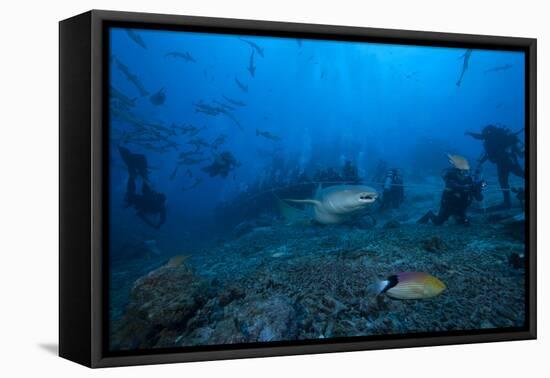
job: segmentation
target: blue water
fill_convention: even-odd
[[[504,126],[515,132],[525,126],[524,53],[473,49],[459,86],[467,49],[383,44],[149,30],[134,30],[145,46],[135,42],[124,29],[114,28],[110,32],[110,84],[133,101],[133,105],[123,110],[124,116],[111,112],[110,126],[111,138],[110,178],[111,253],[130,262],[121,251],[154,240],[155,248],[151,255],[123,268],[129,282],[113,281],[113,290],[127,291],[136,278],[161,265],[169,256],[183,254],[199,256],[218,240],[239,223],[253,220],[254,215],[219,212],[219,207],[234,204],[237,199],[256,198],[263,193],[281,187],[292,186],[294,178],[302,175],[311,179],[317,170],[331,167],[340,170],[348,160],[356,166],[362,182],[381,191],[380,183],[371,181],[380,161],[401,169],[406,182],[413,182],[438,199],[442,189],[441,171],[449,166],[446,153],[458,154],[467,158],[473,167],[483,151],[482,142],[464,135],[465,131],[479,131],[488,124]],[[150,170],[150,183],[154,190],[166,195],[166,221],[158,230],[148,226],[123,202],[129,173],[117,149],[121,145],[146,157]],[[217,148],[201,147],[203,162],[180,167],[174,177],[170,177],[182,152],[195,149],[187,142],[197,137],[210,144],[221,135],[227,135],[225,142]],[[200,131],[194,136],[158,131],[162,137],[151,142],[139,141],[136,124],[128,121],[129,116],[148,130],[151,123],[170,129],[172,125],[197,127]],[[214,155],[229,151],[240,164],[225,177],[211,177],[202,169],[212,163]],[[496,203],[500,198],[494,164],[488,162],[483,165],[483,172]],[[215,107],[222,103],[234,107],[229,112],[211,115],[195,111],[200,103]],[[149,94],[143,95],[117,66],[116,61],[124,64]],[[150,97],[163,88],[167,97],[162,104],[154,104]],[[195,62],[165,54],[171,52],[189,53]],[[248,70],[251,54],[256,71],[253,77]],[[247,104],[243,106],[232,105],[223,96]],[[263,58],[247,41],[263,48]],[[239,88],[235,79],[248,86],[248,93]],[[516,186],[523,186],[522,179],[511,177]],[[261,204],[261,213],[270,212]],[[272,137],[257,135],[257,130]],[[176,144],[165,148],[166,141]]]

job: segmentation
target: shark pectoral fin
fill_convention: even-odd
[[[296,203],[300,203],[309,204],[315,206],[320,206],[322,205],[320,201],[312,199],[294,200],[296,199],[284,199],[284,201]]]
[[[307,211],[294,207],[290,205],[286,202],[275,195],[277,208],[281,216],[287,221],[293,222],[297,222],[303,220],[307,218]]]

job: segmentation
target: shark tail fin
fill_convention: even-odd
[[[260,130],[256,129],[256,136],[259,136],[259,131]]]

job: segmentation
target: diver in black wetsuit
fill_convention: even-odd
[[[468,170],[454,167],[446,170],[443,176],[445,183],[445,188],[442,195],[440,209],[437,215],[431,210],[418,220],[418,223],[425,224],[431,221],[434,225],[442,225],[449,217],[454,216],[460,224],[469,225],[469,220],[466,215],[466,211],[474,199],[478,201],[483,200],[483,196],[482,191],[485,186],[485,182],[477,178],[470,175]]]
[[[517,133],[513,133],[507,128],[488,125],[483,129],[481,133],[467,132],[465,134],[482,141],[485,151],[479,162],[480,167],[487,159],[496,165],[499,182],[503,195],[503,204],[492,208],[492,210],[507,209],[511,207],[511,202],[510,187],[508,179],[510,173],[522,178],[525,178],[525,173],[518,160],[523,153]]]
[[[226,151],[219,154],[214,157],[214,161],[208,166],[202,168],[202,171],[208,173],[210,177],[221,176],[219,177],[226,178],[230,172],[241,165],[236,159],[232,153],[228,151]]]
[[[135,178],[137,175],[141,176],[144,181],[148,181],[148,169],[146,157],[142,154],[138,154],[130,152],[127,148],[120,146],[118,148],[122,158],[127,167],[130,178]]]
[[[127,189],[125,199],[127,205],[135,208],[139,217],[149,226],[158,229],[165,223],[166,217],[166,209],[165,204],[166,200],[166,196],[151,189],[147,182],[143,181],[141,194],[136,193],[136,189],[135,178],[129,177],[127,185]],[[153,218],[158,217],[156,220]]]
[[[520,203],[522,210],[525,210],[525,189],[521,187],[516,187],[518,188],[511,188],[511,190],[515,195],[516,193],[516,197]]]
[[[384,181],[383,190],[382,201],[380,209],[384,210],[392,208],[393,209],[398,209],[404,200],[404,188],[403,179],[400,170],[396,168],[388,170],[386,177]]]
[[[166,217],[166,209],[165,204],[166,200],[166,196],[153,190],[150,186],[148,179],[147,162],[145,155],[132,153],[127,149],[119,146],[119,150],[128,170],[129,175],[125,197],[125,202],[128,207],[132,207],[136,210],[138,217],[151,227],[158,229],[165,223]],[[142,184],[141,193],[137,193],[136,186],[136,180],[141,176]]]

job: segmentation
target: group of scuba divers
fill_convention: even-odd
[[[129,149],[119,145],[118,148],[120,155],[127,168],[128,174],[128,178],[124,200],[126,207],[134,208],[138,217],[149,226],[153,228],[158,229],[166,222],[166,198],[165,194],[155,191],[149,179],[148,171],[149,171],[148,163],[145,155],[131,152]],[[216,155],[212,163],[202,169],[206,173],[211,177],[218,176],[226,178],[231,171],[241,165],[230,152],[226,151]],[[137,183],[141,181],[141,190],[137,191]]]
[[[443,172],[443,178],[445,185],[441,198],[440,207],[438,212],[429,211],[419,219],[418,223],[425,224],[430,222],[436,225],[441,225],[453,216],[459,224],[469,225],[469,220],[466,214],[468,208],[474,200],[483,201],[483,190],[486,186],[486,182],[481,177],[481,167],[487,160],[496,165],[499,183],[503,196],[503,203],[490,207],[487,211],[507,210],[511,208],[511,192],[514,192],[523,208],[525,195],[523,188],[510,189],[509,178],[510,173],[524,179],[525,173],[519,160],[523,153],[523,147],[518,137],[519,132],[512,132],[508,128],[488,125],[480,133],[466,132],[465,135],[472,137],[483,142],[484,151],[475,170],[472,174],[467,160],[457,155],[449,155],[449,161],[453,166]],[[381,209],[398,207],[404,201],[403,181],[399,170],[393,169],[388,172],[384,186]]]
[[[445,186],[438,215],[430,211],[417,221],[423,223],[431,222],[437,225],[441,225],[452,216],[461,224],[470,225],[466,212],[473,200],[483,201],[483,190],[486,186],[486,182],[480,178],[482,164],[488,160],[496,165],[499,183],[503,196],[502,204],[489,207],[487,211],[507,210],[511,208],[511,190],[509,182],[510,173],[522,178],[525,178],[525,170],[521,167],[519,159],[523,154],[523,146],[518,137],[519,132],[513,132],[507,128],[489,125],[482,129],[481,133],[468,132],[464,134],[483,142],[484,151],[473,174],[471,174],[468,162],[464,158],[449,156],[449,160],[454,165],[444,173],[443,178],[445,182]],[[518,198],[523,206],[524,189],[515,189]]]
[[[480,178],[481,167],[487,160],[496,165],[500,187],[503,194],[503,203],[487,210],[508,210],[511,206],[511,192],[515,192],[523,207],[524,189],[510,189],[509,178],[510,173],[522,178],[526,175],[519,160],[523,153],[523,148],[518,136],[519,132],[512,132],[508,128],[491,125],[487,125],[480,133],[468,132],[464,134],[483,142],[484,152],[478,163],[478,167],[471,174],[469,163],[463,158],[456,155],[449,155],[449,161],[453,166],[443,172],[443,179],[446,184],[442,194],[439,212],[435,213],[430,210],[417,221],[426,224],[430,222],[436,225],[440,225],[447,221],[450,217],[454,217],[460,224],[469,225],[469,220],[465,212],[474,200],[483,201],[483,190],[486,186],[486,182]],[[151,227],[158,229],[166,222],[166,196],[152,189],[149,179],[147,161],[144,155],[130,152],[126,147],[118,146],[119,151],[128,171],[128,178],[125,199],[126,206],[134,208],[138,217]],[[383,181],[383,190],[380,210],[394,209],[400,207],[405,198],[403,179],[401,171],[395,168],[386,171]],[[137,191],[137,180],[141,181],[141,192]]]

